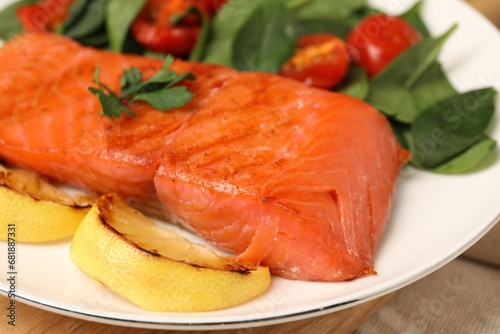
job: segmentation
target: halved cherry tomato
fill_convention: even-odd
[[[205,15],[210,16],[211,11],[209,2],[205,0],[148,0],[145,6],[139,14],[132,24],[131,29],[132,33],[136,40],[146,48],[153,51],[167,53],[177,56],[184,56],[188,55],[194,46],[200,33],[201,27],[201,19],[196,15],[190,15],[177,24],[171,23],[172,17],[186,12],[193,6],[198,7]]]
[[[30,33],[37,32],[47,32],[56,30],[59,25],[63,23],[68,14],[70,6],[75,0],[42,0],[35,4],[22,6],[17,9],[16,13],[22,26],[25,31]]]
[[[399,17],[393,17],[383,14],[376,14],[367,17],[359,23],[350,33],[346,39],[353,62],[366,69],[369,77],[373,77],[386,67],[391,61],[408,48],[422,39],[421,35],[408,23]]]
[[[350,59],[346,44],[339,38],[331,34],[315,34],[305,36],[299,39],[298,44],[298,48],[294,56],[286,63],[282,67],[279,74],[286,77],[300,81],[309,86],[325,89],[330,89],[336,87],[342,80],[348,71]]]

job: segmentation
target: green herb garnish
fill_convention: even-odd
[[[167,56],[161,69],[149,80],[143,81],[142,74],[138,68],[134,67],[124,71],[121,78],[121,92],[119,96],[106,85],[100,81],[100,67],[96,68],[93,82],[97,84],[99,88],[91,87],[88,88],[91,93],[97,96],[102,107],[102,115],[119,118],[124,112],[135,118],[137,115],[131,111],[129,107],[136,101],[142,101],[146,102],[159,111],[167,111],[174,108],[182,107],[192,99],[193,95],[185,86],[180,86],[172,87],[183,80],[191,80],[195,79],[194,75],[188,72],[182,74],[178,74],[169,68],[175,58]]]

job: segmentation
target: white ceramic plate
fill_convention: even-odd
[[[148,328],[205,330],[249,327],[287,322],[340,310],[375,298],[405,286],[429,274],[453,259],[483,236],[500,217],[500,162],[473,174],[454,176],[435,175],[405,168],[401,175],[391,217],[376,257],[376,268],[378,275],[348,282],[328,283],[296,282],[274,277],[272,287],[265,295],[241,306],[222,311],[203,313],[155,313],[142,310],[89,278],[77,269],[69,257],[69,241],[46,245],[17,244],[17,300],[54,312],[94,321]],[[441,59],[451,80],[461,91],[493,85],[500,91],[500,34],[493,26],[463,2],[455,0],[427,0],[423,9],[423,15],[433,34],[440,34],[457,21],[461,26],[447,43],[441,55]],[[4,293],[9,290],[7,281],[7,244],[0,242],[0,288]],[[397,14],[407,9],[414,1],[380,1],[371,2],[389,13]],[[500,129],[496,119],[491,131],[493,137],[500,141]],[[0,0],[0,6],[8,2]]]

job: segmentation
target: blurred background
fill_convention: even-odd
[[[470,4],[482,13],[498,27],[500,28],[500,0],[465,0]]]

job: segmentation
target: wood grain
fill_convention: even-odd
[[[160,333],[167,334],[182,333],[177,331],[162,331],[149,329],[131,328],[96,323],[72,318],[42,310],[17,302],[16,307],[16,327],[9,326],[4,319],[0,322],[0,333],[33,334],[41,333],[48,334],[84,334],[88,333],[97,334],[156,334]],[[251,328],[247,326],[240,329],[211,331],[214,334],[274,334],[297,333],[348,334],[354,330],[397,293],[393,293],[348,309],[318,317],[277,325]],[[6,297],[0,296],[0,309],[5,310],[9,302]],[[192,334],[207,333],[202,331],[189,331]]]
[[[71,318],[39,309],[17,302],[16,307],[16,328],[8,325],[4,314],[10,300],[0,295],[0,306],[2,317],[0,324],[0,333],[21,333],[31,334],[35,333],[60,334],[84,334],[88,333],[99,334],[114,334],[118,333],[129,334],[154,334],[160,331],[154,330],[122,327],[102,324]],[[394,293],[375,300],[341,311],[318,317],[278,325],[234,330],[214,331],[214,334],[273,334],[296,333],[320,333],[324,334],[333,333],[339,334],[352,332],[389,300],[393,297]],[[500,3],[496,0],[468,0],[470,4],[476,8],[495,24],[500,27]],[[174,331],[162,331],[167,334],[180,333]],[[189,332],[195,334],[200,332]]]

